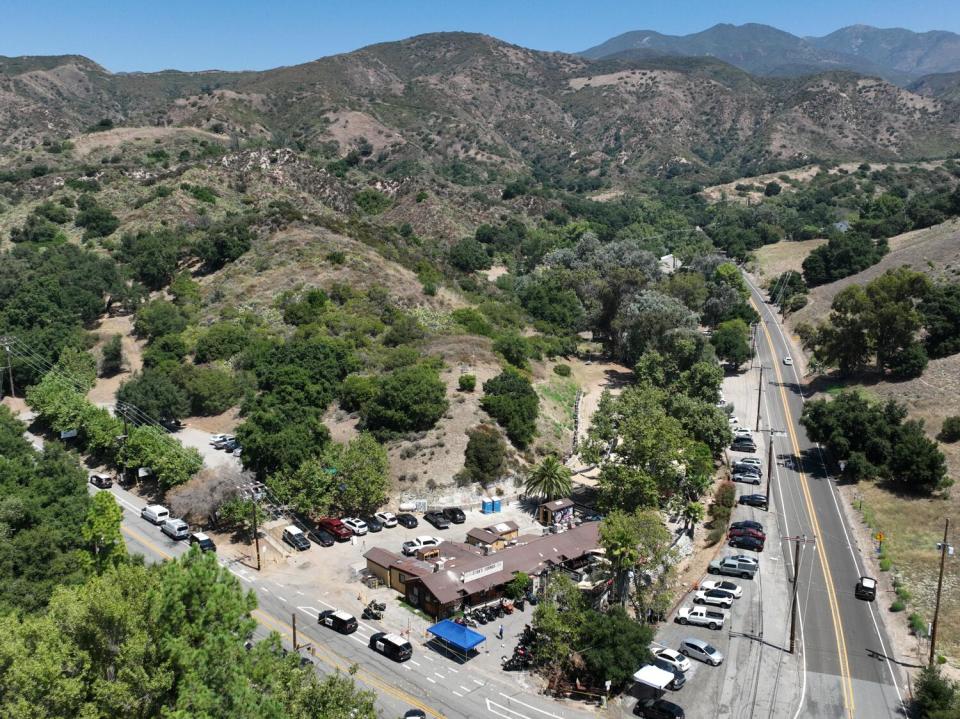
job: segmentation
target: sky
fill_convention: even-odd
[[[459,30],[486,33],[512,43],[540,50],[580,51],[628,30],[653,30],[669,34],[697,32],[718,23],[765,23],[801,36],[826,34],[843,26],[860,23],[882,27],[904,27],[915,31],[944,30],[960,33],[960,2],[954,0],[675,0],[356,0],[333,2],[326,0],[275,0],[268,2],[249,0],[0,0],[0,55],[83,54],[112,71],[201,70],[258,70],[299,63],[385,41],[397,40],[427,32]]]

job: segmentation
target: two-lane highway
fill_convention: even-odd
[[[783,361],[794,354],[779,319],[758,288],[748,279],[753,303],[761,317],[757,343],[758,358],[763,368],[762,429],[776,430],[779,437],[771,437],[777,457],[784,465],[780,473],[780,496],[773,498],[782,513],[779,524],[793,535],[816,539],[813,545],[805,545],[801,556],[799,594],[802,623],[802,648],[807,675],[805,699],[796,716],[804,717],[903,717],[902,676],[892,659],[891,648],[879,615],[882,600],[872,603],[855,599],[854,588],[859,577],[865,573],[863,561],[853,543],[826,460],[818,445],[810,441],[799,421],[804,405],[803,387],[794,365]],[[793,547],[784,538],[784,556],[792,556]]]

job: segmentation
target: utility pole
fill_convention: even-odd
[[[758,384],[758,399],[756,421],[756,431],[760,430],[761,401],[761,397],[763,382],[763,368],[762,363],[759,368],[760,372],[760,376]]]
[[[258,507],[255,498],[251,497],[252,521],[257,564],[257,572],[261,571],[261,559],[257,521],[257,511]],[[294,625],[294,638],[295,636],[295,623]]]
[[[768,458],[767,465],[766,496],[768,508],[770,503],[770,489],[774,454],[773,449],[773,444],[774,432],[770,431],[768,439]]]
[[[298,644],[297,635],[296,612],[292,612],[292,631],[293,647],[294,651],[298,651],[299,647]]]
[[[791,612],[790,639],[790,654],[795,653],[796,633],[796,627],[798,608],[799,573],[800,563],[800,550],[802,544],[810,544],[814,543],[815,539],[807,539],[806,534],[799,537],[787,537],[786,540],[795,543],[793,588]]]
[[[935,606],[935,611],[932,624],[929,661],[931,668],[935,663],[935,651],[938,623],[940,605],[945,562],[949,547],[948,542],[949,518],[945,519],[944,537],[940,548],[941,552],[938,585]]]
[[[15,397],[15,391],[14,380],[12,371],[11,342],[11,338],[7,336],[0,337],[0,341],[3,345],[7,356],[7,367],[9,379],[10,391],[10,396]]]

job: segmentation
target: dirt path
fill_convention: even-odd
[[[122,338],[123,366],[123,371],[113,376],[104,378],[98,378],[96,383],[87,396],[90,401],[99,405],[113,403],[120,384],[143,367],[142,353],[145,342],[135,339],[133,335],[133,315],[105,317],[101,322],[96,331],[98,338],[93,350],[94,355],[98,357],[105,343],[115,334],[120,334]]]

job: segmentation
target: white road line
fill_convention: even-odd
[[[412,669],[405,663],[401,665],[404,669],[408,671],[412,671]]]
[[[263,586],[262,585],[261,590],[264,592],[269,593],[270,591],[267,587]]]
[[[462,694],[454,690],[451,690],[454,695],[461,698],[464,696]]]
[[[554,719],[562,719],[562,716],[551,713],[533,706],[500,692],[500,696],[504,697],[509,702],[514,702],[545,715],[553,718]]]
[[[459,688],[463,690],[464,692],[469,693],[471,690],[468,688],[462,685],[459,685]]]
[[[433,678],[429,677],[425,677],[426,679],[432,683],[436,684],[436,682]]]
[[[445,676],[437,672],[434,672],[434,675],[438,677],[442,680],[445,680]]]
[[[367,624],[364,622],[358,622],[359,625],[369,630],[370,631],[375,633],[379,631],[378,629],[372,626]]]
[[[319,616],[319,611],[315,608],[311,606],[298,606],[297,609],[303,612],[316,618]]]
[[[492,707],[496,707],[523,719],[531,719],[530,717],[497,703],[491,701],[490,699],[486,699],[487,710],[493,714],[504,719],[513,719],[515,718],[496,710]]]
[[[484,682],[481,681],[476,679],[472,679],[472,681],[476,684],[481,687],[485,686]]]
[[[277,595],[277,598],[281,600],[282,602],[286,603],[287,601],[284,597]]]
[[[411,659],[409,662],[410,663],[416,666],[421,666],[419,662],[416,661]]]
[[[459,673],[459,671],[451,667],[448,667],[448,670],[454,673]]]
[[[302,596],[304,593],[301,591],[297,590],[296,593],[298,595]]]
[[[362,645],[366,646],[369,643],[362,639],[352,634],[351,633],[350,638],[356,641]]]
[[[435,660],[434,658],[427,656],[423,657],[429,661],[434,662]]]

